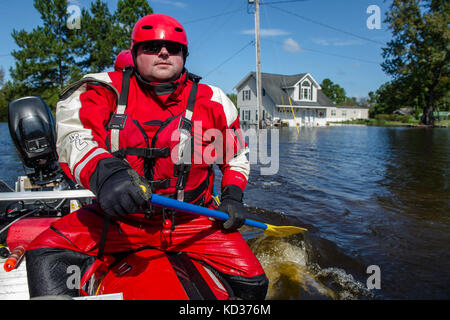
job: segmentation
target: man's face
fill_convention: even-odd
[[[181,45],[173,42],[155,41],[151,41],[140,44],[137,50],[136,57],[137,68],[140,75],[146,80],[150,82],[169,82],[178,79],[183,69],[184,63],[183,51],[181,49]]]

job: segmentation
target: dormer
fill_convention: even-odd
[[[320,86],[308,72],[294,85],[293,96],[292,98],[296,101],[305,102],[317,102],[317,90],[321,90]]]

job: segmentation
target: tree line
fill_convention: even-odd
[[[93,1],[89,9],[79,9],[79,15],[70,11],[71,6],[67,0],[34,0],[34,6],[40,14],[42,23],[31,31],[13,29],[12,36],[18,48],[11,53],[15,60],[15,65],[9,69],[11,80],[4,83],[4,70],[0,68],[0,121],[7,121],[7,107],[9,102],[20,97],[31,95],[41,96],[54,111],[58,97],[59,92],[70,83],[81,78],[83,74],[107,71],[112,71],[115,58],[120,51],[130,48],[130,34],[135,23],[139,18],[154,12],[146,0],[118,0],[115,12],[110,11],[105,1],[99,0]]]
[[[392,80],[382,85],[376,90],[368,93],[368,97],[360,99],[347,97],[344,89],[329,79],[324,79],[321,84],[324,93],[337,105],[355,105],[366,106],[370,108],[370,114],[373,118],[376,114],[392,114],[396,109],[407,108],[412,109],[415,115],[422,114],[419,121],[423,124],[430,125],[434,123],[433,111],[449,111],[450,105],[450,97],[449,60],[450,30],[448,26],[450,19],[450,1],[438,0],[394,0],[391,5],[384,21],[392,32],[392,38],[383,49],[382,56],[384,60],[381,67],[384,72],[391,76]]]

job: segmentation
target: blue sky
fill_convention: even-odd
[[[261,64],[262,72],[285,74],[292,74],[309,72],[319,83],[325,78],[329,78],[343,87],[349,96],[364,97],[371,91],[375,91],[383,83],[391,79],[380,68],[382,48],[391,36],[386,24],[381,23],[380,29],[368,29],[366,22],[372,13],[366,13],[368,6],[375,5],[380,8],[382,22],[390,2],[381,0],[308,0],[300,1],[266,0],[260,11],[261,37]],[[220,87],[227,93],[234,93],[234,87],[248,72],[256,70],[255,46],[251,42],[254,38],[254,16],[248,9],[248,0],[148,0],[155,13],[163,13],[173,16],[183,24],[188,34],[190,56],[188,58],[186,66],[188,70],[203,77],[203,82]],[[0,30],[0,65],[5,71],[6,79],[10,79],[9,68],[14,65],[14,60],[9,53],[17,47],[11,36],[12,29],[24,29],[30,31],[37,26],[42,24],[40,17],[31,0],[8,1],[0,0],[1,9]],[[91,0],[78,0],[69,2],[83,8],[89,8]],[[116,9],[117,0],[107,0],[111,13]]]

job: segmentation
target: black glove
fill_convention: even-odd
[[[148,203],[152,196],[150,184],[125,162],[117,158],[108,158],[100,161],[94,173],[91,177],[90,184],[91,189],[97,197],[100,206],[106,214],[115,217],[123,217],[128,214],[136,212],[140,207]]]
[[[247,213],[244,207],[242,202],[243,194],[242,190],[238,186],[232,185],[228,185],[223,190],[221,198],[221,202],[217,210],[223,212],[228,213],[229,219],[223,223],[223,228],[228,231],[234,231],[244,225]]]

